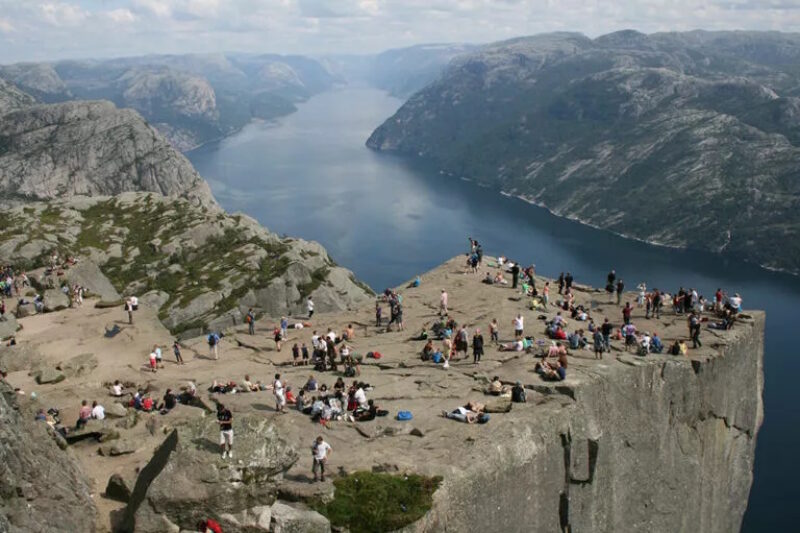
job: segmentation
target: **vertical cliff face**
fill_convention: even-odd
[[[762,421],[764,315],[759,313],[729,341],[708,338],[707,343],[719,342],[720,355],[700,361],[624,358],[631,365],[623,370],[598,364],[597,375],[576,386],[548,389],[559,400],[544,402],[535,416],[517,420],[512,429],[500,428],[481,461],[447,478],[428,517],[408,530],[421,531],[576,531],[726,532],[739,531],[752,480],[756,435]]]

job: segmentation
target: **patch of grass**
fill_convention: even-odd
[[[316,502],[311,505],[319,512],[327,517],[333,525],[348,528],[351,533],[369,533],[393,531],[399,529],[420,519],[432,508],[432,495],[438,488],[443,478],[437,476],[432,478],[418,475],[392,475],[383,473],[357,472],[334,481],[335,490],[334,499],[328,503]]]

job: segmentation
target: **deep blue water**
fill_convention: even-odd
[[[607,272],[614,267],[630,289],[641,282],[671,290],[690,285],[710,297],[717,287],[741,293],[747,307],[767,310],[765,421],[758,438],[755,478],[743,531],[792,530],[800,523],[800,483],[796,483],[800,469],[795,452],[800,434],[800,414],[796,394],[800,360],[792,349],[796,310],[800,300],[800,279],[709,254],[672,250],[630,241],[556,217],[542,209],[461,180],[445,176],[390,155],[374,153],[363,145],[372,130],[395,111],[402,102],[376,90],[348,88],[316,96],[278,123],[254,123],[232,137],[191,152],[188,157],[201,174],[208,179],[218,200],[229,211],[244,211],[275,232],[320,241],[338,263],[347,267],[377,290],[398,284],[466,250],[468,235],[481,240],[488,254],[503,254],[527,264],[535,262],[538,273],[556,277],[560,271],[571,271],[578,282],[603,286]]]

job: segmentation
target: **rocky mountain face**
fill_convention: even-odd
[[[33,413],[21,408],[17,401],[17,394],[4,380],[0,380],[0,531],[11,533],[75,531],[95,532],[95,506],[85,479],[77,463],[69,452],[61,450],[52,436],[48,434],[49,429],[45,422],[33,422]]]
[[[181,150],[188,150],[205,142],[233,133],[254,118],[270,119],[295,111],[294,102],[302,101],[332,86],[336,79],[316,60],[299,56],[198,54],[173,56],[150,56],[99,61],[64,61],[53,63],[29,63],[0,66],[0,77],[10,82],[44,102],[60,102],[77,99],[85,100],[106,99],[121,107],[131,107],[139,112]]]
[[[207,183],[199,176],[186,158],[172,148],[169,143],[136,112],[129,109],[117,109],[111,102],[85,102],[81,101],[23,107],[3,114],[0,123],[0,177],[1,205],[79,195],[111,195],[126,191],[153,191],[171,197],[186,197],[203,204],[215,204]]]
[[[453,60],[442,77],[411,97],[403,107],[372,134],[367,146],[422,158],[453,175],[467,177],[546,207],[555,213],[624,235],[666,245],[723,252],[770,267],[800,273],[800,210],[800,182],[797,171],[800,159],[800,35],[775,33],[699,32],[644,35],[630,30],[593,39],[570,33],[540,35],[497,43]]]
[[[20,90],[14,85],[5,81],[0,78],[0,116],[8,112],[32,105],[36,102],[35,98],[28,94]]]
[[[99,266],[100,273],[83,275],[82,285],[99,287],[96,292],[136,295],[159,311],[159,318],[172,332],[190,335],[242,323],[248,308],[273,317],[289,313],[305,313],[305,298],[311,295],[318,311],[342,310],[371,300],[373,292],[356,280],[351,272],[336,265],[319,244],[298,239],[280,238],[244,215],[229,215],[215,205],[200,205],[188,199],[167,197],[151,193],[125,193],[115,197],[76,197],[45,203],[31,203],[0,212],[4,227],[0,237],[0,257],[5,262],[27,266],[31,270],[44,265],[54,250],[63,258],[70,255],[81,257],[81,263],[90,262]],[[103,289],[105,276],[113,286],[112,290]],[[69,278],[72,268],[64,274]]]
[[[396,97],[407,97],[421,89],[438,78],[452,59],[476,50],[477,46],[462,44],[427,44],[398,49],[388,50],[377,55],[372,62],[367,77],[373,86],[387,91]]]

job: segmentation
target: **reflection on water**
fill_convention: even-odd
[[[743,293],[746,305],[767,310],[766,417],[758,442],[755,479],[744,531],[794,527],[800,514],[795,502],[800,496],[800,485],[792,482],[800,469],[792,452],[800,434],[800,414],[793,391],[800,364],[794,354],[791,334],[800,292],[799,279],[709,254],[671,250],[626,240],[552,216],[544,210],[462,180],[450,178],[390,155],[373,153],[363,143],[374,128],[394,112],[402,102],[372,89],[347,89],[321,94],[278,123],[254,123],[232,137],[188,154],[197,169],[210,183],[220,203],[228,210],[248,213],[275,232],[320,241],[334,259],[378,290],[398,284],[465,250],[469,235],[481,240],[488,254],[504,254],[526,263],[534,262],[539,273],[556,277],[560,271],[570,270],[578,281],[601,286],[609,269],[615,268],[631,288],[644,280],[649,286],[675,290],[679,285],[695,287],[709,297],[718,286]]]

